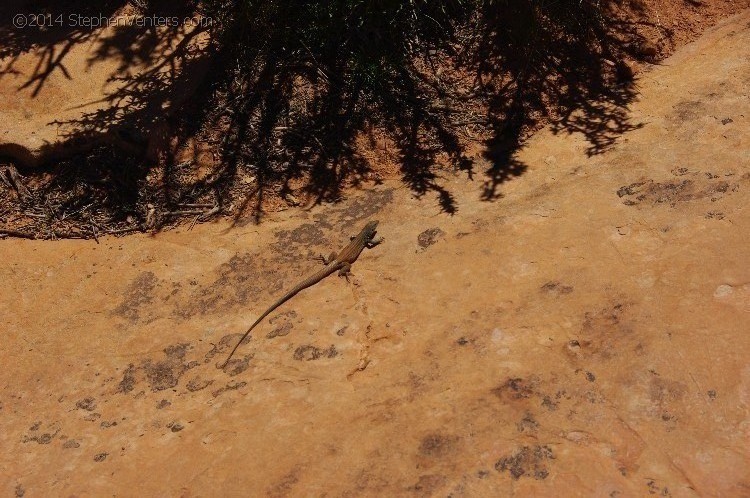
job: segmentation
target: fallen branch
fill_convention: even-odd
[[[53,236],[48,239],[77,239],[90,240],[92,237],[79,232],[64,232],[53,230],[49,233]]]
[[[95,227],[94,223],[90,223],[89,227],[96,243],[99,244],[99,240],[98,238],[96,226]]]
[[[23,179],[18,171],[14,165],[10,164],[4,168],[2,172],[7,179],[12,185],[22,200],[26,200],[32,198],[32,195],[28,188],[24,185],[22,181]]]
[[[28,233],[15,230],[7,229],[0,229],[0,237],[12,237],[28,239],[32,240],[36,239],[36,235]]]
[[[211,203],[185,203],[181,204],[177,204],[178,207],[191,208],[211,208],[215,206],[215,204]]]
[[[200,221],[204,221],[211,217],[212,216],[219,213],[221,211],[221,207],[218,203],[217,205],[213,206],[213,208],[199,216],[196,218]]]
[[[167,211],[163,213],[161,213],[165,216],[179,216],[196,215],[200,215],[204,214],[204,211],[196,210],[178,210],[176,211]]]
[[[136,231],[142,231],[144,227],[140,226],[133,226],[135,227],[130,227],[119,229],[115,229],[106,231],[107,234],[114,235],[131,232]]]

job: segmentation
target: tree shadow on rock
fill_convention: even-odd
[[[221,42],[225,64],[232,69],[226,73],[220,100],[230,103],[228,134],[222,148],[228,162],[221,176],[225,186],[234,184],[237,178],[252,177],[256,182],[238,211],[239,217],[249,205],[258,215],[267,189],[277,190],[283,197],[305,178],[303,189],[316,203],[339,200],[343,185],[360,184],[372,173],[371,165],[358,154],[358,140],[373,129],[385,130],[399,150],[399,158],[406,183],[419,195],[438,188],[432,168],[439,153],[460,154],[460,144],[445,126],[443,113],[430,108],[432,101],[426,84],[412,66],[423,47],[445,43],[451,36],[434,24],[440,19],[448,20],[448,12],[433,11],[430,5],[405,6],[400,2],[310,2],[301,6],[293,2],[244,2],[233,18],[225,19]],[[441,202],[446,211],[454,210],[454,202],[446,191]],[[227,113],[219,112],[212,118],[219,123]],[[426,43],[416,43],[416,35],[422,36]]]
[[[582,133],[589,142],[589,154],[598,154],[610,148],[622,134],[640,127],[629,120],[627,107],[636,94],[623,61],[637,56],[631,48],[639,36],[638,25],[613,16],[609,9],[616,3],[591,0],[559,0],[555,2],[495,0],[414,2],[364,0],[323,2],[209,0],[187,6],[213,21],[210,27],[187,30],[182,25],[163,29],[118,29],[98,43],[91,62],[109,57],[122,61],[113,79],[121,79],[99,108],[70,123],[69,141],[91,141],[102,135],[128,156],[150,157],[129,186],[142,189],[150,172],[160,177],[141,198],[168,208],[213,196],[219,205],[234,205],[237,221],[251,212],[259,221],[267,197],[279,197],[292,204],[301,203],[294,195],[300,191],[314,203],[339,201],[344,188],[373,180],[378,170],[362,152],[362,143],[386,142],[394,147],[387,152],[400,170],[404,183],[418,196],[433,194],[444,212],[454,214],[459,205],[440,177],[456,171],[474,179],[476,166],[484,168],[482,198],[489,201],[499,198],[501,184],[528,168],[516,156],[531,132],[548,122],[555,132]],[[206,174],[186,174],[182,163],[198,163],[205,151],[196,146],[188,160],[178,163],[175,145],[196,137],[220,153]],[[149,8],[162,14],[187,8],[165,0]],[[471,154],[477,141],[485,147],[481,158]],[[11,41],[17,52],[28,42],[20,38]],[[134,74],[127,70],[135,64],[148,68]]]
[[[486,96],[487,112],[492,135],[486,142],[487,150],[485,156],[491,164],[486,173],[483,198],[489,200],[497,198],[497,187],[510,177],[522,174],[526,167],[516,159],[516,153],[530,133],[544,123],[551,122],[553,132],[582,133],[590,145],[587,152],[591,155],[599,154],[609,149],[621,135],[642,126],[630,121],[627,107],[636,95],[633,81],[624,74],[625,40],[633,35],[614,30],[605,22],[606,6],[591,2],[574,0],[545,3],[527,2],[488,3],[482,12],[474,56],[469,63],[480,82],[489,74],[489,81],[483,84]]]
[[[58,2],[40,1],[12,1],[0,5],[0,59],[4,59],[0,68],[0,82],[5,75],[16,73],[15,67],[20,56],[34,48],[39,52],[37,64],[33,73],[20,89],[31,88],[34,96],[38,94],[53,72],[60,70],[69,80],[71,76],[66,70],[65,59],[72,47],[90,40],[94,37],[99,27],[90,20],[95,19],[105,22],[122,5],[123,1],[105,1],[93,3],[84,1]],[[87,22],[80,22],[85,18]]]
[[[188,119],[196,114],[184,113],[186,108],[199,108],[194,102],[186,103],[205,79],[212,52],[208,24],[181,22],[195,13],[194,2],[151,2],[138,11],[123,10],[123,2],[99,4],[95,7],[74,3],[59,7],[48,2],[26,2],[23,12],[44,12],[48,23],[62,22],[41,33],[19,33],[10,26],[0,26],[0,35],[5,42],[5,63],[0,76],[14,72],[14,66],[21,57],[38,57],[36,68],[18,90],[33,87],[32,98],[36,98],[53,72],[60,71],[69,78],[85,78],[85,75],[68,75],[65,60],[76,46],[90,46],[85,64],[89,67],[104,61],[115,66],[99,101],[78,103],[82,110],[79,117],[47,123],[58,128],[59,143],[51,143],[41,149],[48,159],[40,170],[54,173],[36,182],[36,200],[50,205],[48,223],[59,225],[61,221],[95,223],[105,227],[126,219],[134,220],[131,224],[138,227],[147,226],[148,206],[158,206],[159,211],[168,213],[185,198],[192,199],[200,195],[178,175],[163,169],[163,157],[170,156],[172,126],[177,122],[192,135],[201,125]],[[98,26],[86,28],[72,25],[69,16],[103,19]],[[138,23],[128,15],[146,19],[145,23]],[[20,206],[27,212],[33,211],[37,206]],[[85,212],[79,208],[88,204]],[[29,229],[38,230],[35,223]]]
[[[547,3],[525,1],[443,2],[307,2],[303,8],[292,2],[245,2],[225,19],[221,41],[227,66],[221,99],[232,106],[212,118],[217,122],[229,113],[229,134],[222,149],[228,160],[222,175],[227,186],[244,175],[257,181],[246,202],[258,214],[266,190],[279,188],[282,195],[292,191],[291,184],[305,177],[304,189],[318,202],[338,200],[342,186],[366,180],[373,166],[358,155],[357,137],[374,129],[384,132],[396,147],[403,180],[418,197],[434,191],[444,212],[455,213],[458,207],[451,193],[440,185],[439,176],[446,164],[471,176],[476,160],[467,156],[468,144],[478,137],[486,144],[483,199],[496,199],[499,185],[527,169],[515,155],[531,131],[551,120],[554,132],[582,132],[590,143],[589,154],[600,153],[613,145],[619,136],[640,126],[629,121],[627,106],[636,94],[632,82],[623,77],[623,61],[635,32],[628,23],[606,23],[606,4],[590,1],[566,0]]]

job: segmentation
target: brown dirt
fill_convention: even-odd
[[[638,99],[627,114],[631,128],[607,152],[591,156],[585,135],[542,129],[513,158],[526,173],[503,184],[493,201],[484,200],[482,182],[446,172],[439,182],[454,192],[461,210],[447,217],[433,199],[415,197],[393,179],[331,205],[273,214],[262,226],[229,227],[224,221],[184,230],[99,241],[2,241],[0,252],[2,343],[0,381],[0,475],[4,493],[51,496],[126,494],[151,495],[390,496],[548,496],[554,494],[606,496],[744,496],[749,486],[750,278],[749,148],[750,12],[727,21],[641,75]],[[367,220],[377,217],[386,242],[362,254],[350,285],[333,277],[300,294],[262,324],[225,371],[215,367],[272,298],[315,266],[314,256],[341,244]]]

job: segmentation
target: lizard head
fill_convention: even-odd
[[[378,220],[372,220],[367,223],[363,230],[364,233],[366,234],[367,238],[371,239],[375,236],[377,227],[379,222]]]

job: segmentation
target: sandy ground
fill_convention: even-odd
[[[640,98],[630,111],[630,130],[607,152],[592,156],[583,136],[540,132],[516,158],[528,170],[502,186],[500,199],[482,202],[482,168],[472,181],[459,174],[443,177],[443,186],[456,196],[458,213],[443,215],[434,199],[416,199],[398,182],[387,182],[330,206],[275,214],[261,226],[204,225],[157,235],[102,239],[100,243],[5,240],[0,245],[2,368],[0,375],[0,486],[10,496],[431,496],[746,496],[750,495],[750,264],[750,98],[750,13],[724,23],[639,78]],[[258,327],[226,372],[217,368],[234,341],[274,298],[318,265],[312,258],[342,245],[369,219],[378,218],[385,243],[361,255],[351,284],[333,277],[300,294]]]

